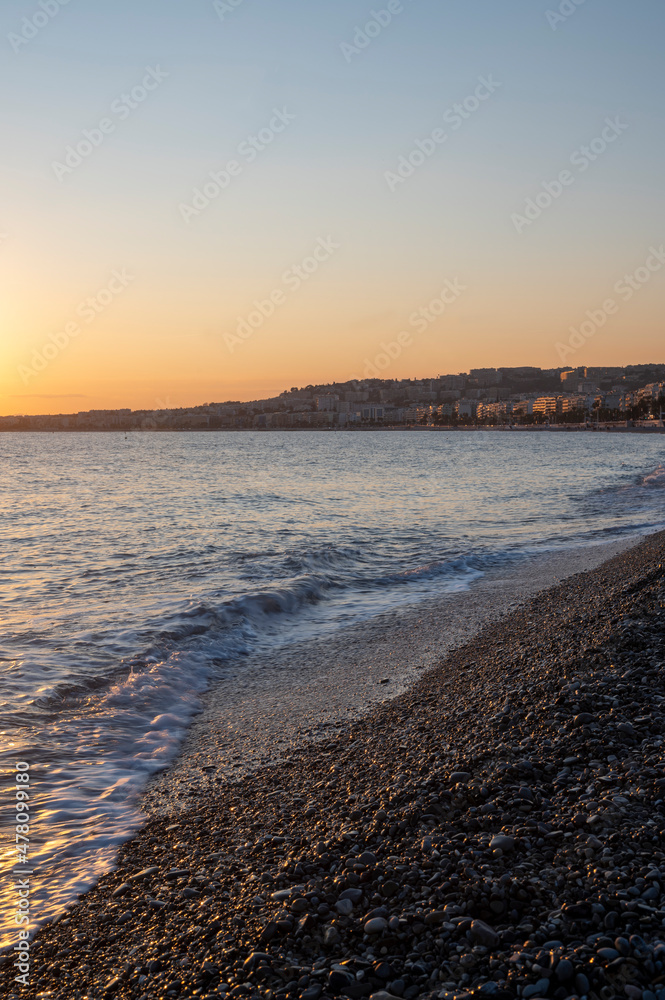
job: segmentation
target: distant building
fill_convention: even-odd
[[[467,379],[463,376],[459,375],[447,375],[445,376],[439,376],[439,382],[445,390],[462,390],[465,388]]]
[[[385,412],[385,406],[369,405],[361,408],[361,415],[363,420],[378,421],[383,421]]]
[[[336,411],[339,400],[338,396],[334,394],[324,394],[326,395],[316,396],[316,402],[317,410],[324,412],[332,412]]]
[[[487,402],[478,404],[476,415],[478,419],[484,419],[505,420],[513,411],[513,404],[509,402]]]
[[[556,414],[557,410],[557,396],[541,396],[533,401],[533,413],[547,416],[552,414]]]
[[[647,385],[639,391],[640,399],[649,401],[656,400],[665,395],[665,383],[652,383]]]
[[[575,369],[571,369],[564,371],[562,371],[560,377],[561,381],[580,380],[586,380],[588,372],[586,367],[582,366]]]
[[[502,374],[495,369],[491,368],[485,368],[483,369],[471,369],[470,373],[470,378],[476,381],[480,387],[497,386],[502,380]]]
[[[621,367],[610,367],[604,366],[602,367],[588,367],[586,370],[586,377],[593,380],[612,379],[621,378],[624,371]]]
[[[561,396],[557,398],[557,413],[568,413],[580,408],[578,400],[575,396]]]
[[[534,400],[530,399],[525,399],[513,402],[512,411],[513,416],[522,416],[531,415],[533,411]]]
[[[476,416],[477,406],[476,401],[466,399],[464,400],[460,400],[457,406],[457,413],[460,418],[467,418],[471,419]]]
[[[505,379],[527,379],[531,378],[533,379],[540,378],[543,373],[541,368],[526,366],[520,367],[508,368],[504,367],[497,369]]]
[[[599,386],[594,382],[585,378],[577,382],[577,392],[582,394],[597,393],[600,391]]]

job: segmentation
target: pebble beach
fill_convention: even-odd
[[[465,997],[665,1000],[665,764],[663,757],[665,682],[665,533],[658,533],[597,567],[528,598],[446,653],[406,690],[335,730],[334,735],[291,746],[277,763],[260,765],[240,778],[210,784],[185,808],[157,808],[136,837],[122,848],[117,866],[59,920],[42,928],[32,943],[30,987],[18,985],[10,956],[0,966],[0,997],[101,998],[223,997],[274,1000],[326,1000],[333,997],[461,1000]]]

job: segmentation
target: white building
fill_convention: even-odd
[[[460,418],[473,418],[476,416],[477,404],[474,400],[461,400],[457,406],[457,413]]]

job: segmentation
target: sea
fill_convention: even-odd
[[[516,432],[413,432],[0,433],[0,613],[1,849],[5,879],[0,889],[0,948],[16,942],[16,893],[11,872],[31,871],[31,927],[58,916],[114,862],[119,845],[142,823],[141,793],[150,777],[170,764],[212,684],[226,676],[241,677],[243,658],[261,652],[270,684],[270,655],[289,644],[328,634],[338,637],[346,627],[450,593],[471,592],[483,575],[501,568],[515,570],[541,554],[639,536],[665,527],[665,437],[659,434]],[[16,764],[30,777],[19,785],[29,791],[28,865],[23,864],[15,846]]]

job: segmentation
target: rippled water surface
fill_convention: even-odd
[[[448,591],[468,589],[482,573],[548,549],[600,542],[665,526],[665,440],[664,436],[536,433],[286,433],[123,434],[0,434],[1,546],[0,716],[5,790],[10,795],[15,760],[31,763],[33,917],[38,922],[52,915],[112,864],[116,847],[137,826],[139,794],[148,776],[171,760],[210,680],[229,671],[241,677],[243,654],[340,628],[381,611]],[[5,943],[16,938],[7,898],[0,902]],[[14,864],[13,845],[5,838],[3,861]],[[14,838],[3,808],[4,833]]]

